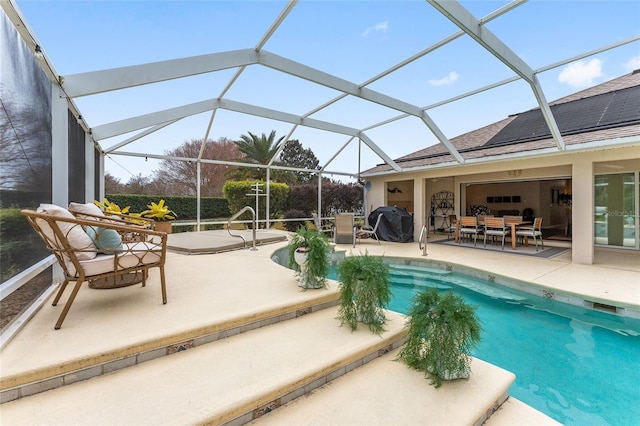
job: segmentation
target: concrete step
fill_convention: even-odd
[[[299,398],[275,411],[257,419],[250,424],[257,426],[286,425],[449,425],[481,425],[493,414],[508,397],[508,389],[516,377],[511,373],[477,359],[472,360],[472,376],[467,380],[444,382],[440,388],[433,387],[423,373],[413,370],[396,360],[399,349],[365,365],[319,388],[306,398]],[[511,424],[524,424],[517,421]]]
[[[404,316],[388,311],[387,331],[380,336],[373,335],[364,325],[353,333],[347,326],[340,327],[337,318],[337,306],[290,320],[267,326],[149,361],[108,374],[5,403],[2,406],[2,424],[46,424],[51,425],[124,424],[245,424],[258,416],[311,391],[317,387],[399,347],[404,337]]]
[[[562,424],[513,397],[509,397],[509,399],[489,418],[485,424],[487,426],[509,426],[519,424],[542,426],[553,426]]]
[[[219,308],[212,306],[211,314],[192,321],[181,318],[181,322],[169,319],[172,331],[162,321],[138,320],[144,313],[134,313],[128,318],[126,312],[116,319],[110,316],[104,320],[95,320],[66,326],[62,331],[50,328],[51,320],[40,320],[44,325],[29,324],[36,330],[36,336],[27,329],[5,348],[1,351],[2,371],[0,379],[0,402],[4,403],[106,374],[179,352],[262,327],[288,320],[337,305],[339,294],[336,290],[310,292],[302,292],[292,285],[285,295],[273,291],[262,299],[260,305],[251,303],[239,305],[230,303]],[[108,336],[101,335],[108,330],[94,331],[96,324],[104,325],[107,320],[113,329]],[[45,305],[40,313],[48,316],[55,315],[55,309]],[[95,297],[101,296],[94,290],[79,293],[78,300],[84,296]],[[158,315],[164,315],[162,308],[174,308],[173,304],[164,306],[156,304]],[[184,312],[176,307],[176,314],[169,313],[171,319],[177,314],[183,316]],[[47,330],[43,337],[37,336],[37,330],[43,328]],[[125,289],[132,294],[136,289]],[[30,342],[39,341],[35,347]],[[151,296],[146,292],[137,289],[141,293]]]

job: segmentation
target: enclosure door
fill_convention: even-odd
[[[638,172],[614,174],[600,175],[595,176],[594,201],[594,226],[595,244],[599,245],[632,248],[640,248],[638,234],[638,223],[636,219],[638,212]]]

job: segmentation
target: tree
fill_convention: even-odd
[[[126,184],[127,192],[130,194],[144,194],[148,193],[148,188],[151,183],[151,178],[144,176],[140,173],[137,175],[131,176],[129,180]]]
[[[269,136],[264,133],[259,137],[249,131],[247,135],[241,135],[240,140],[234,142],[238,149],[245,156],[239,160],[249,163],[267,165],[274,157],[283,141],[284,137],[281,137],[276,140],[276,131],[273,129]],[[232,172],[229,176],[238,180],[245,179],[263,180],[266,179],[266,169],[262,168],[249,167]],[[272,175],[273,179],[277,180],[277,172],[276,176]]]
[[[305,149],[299,141],[296,139],[287,141],[280,155],[280,160],[283,165],[308,169],[319,169],[319,161],[311,149]],[[317,178],[317,174],[306,172],[294,172],[296,183],[305,184],[314,182]]]
[[[112,194],[122,194],[126,192],[125,187],[122,183],[120,179],[114,176],[107,172],[106,172],[104,176],[105,189],[105,193]]]
[[[160,169],[154,172],[154,182],[156,187],[160,188],[168,195],[195,195],[197,191],[197,163],[193,161],[162,160]],[[222,196],[222,190],[226,177],[226,173],[230,168],[226,165],[202,163],[200,172],[201,182],[201,196],[214,197]],[[243,156],[235,142],[221,136],[217,141],[209,140],[204,147],[202,159],[213,160],[237,161]],[[202,139],[193,139],[171,151],[164,152],[167,155],[186,158],[198,158],[202,145]]]

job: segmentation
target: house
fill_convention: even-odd
[[[640,157],[640,70],[551,102],[550,107],[561,135],[561,141],[553,137],[539,108],[515,114],[500,121],[451,139],[451,144],[456,152],[451,152],[445,145],[437,144],[394,160],[402,168],[400,173],[383,163],[360,174],[368,182],[365,206],[369,208],[385,205],[401,206],[414,214],[416,235],[424,224],[432,231],[443,228],[449,214],[466,215],[479,208],[497,215],[533,212],[533,216],[542,216],[546,230],[572,241],[572,262],[592,264],[595,246],[640,250],[640,238],[638,212]],[[443,204],[443,194],[449,194],[450,199]],[[456,154],[462,157],[462,162],[457,161]]]

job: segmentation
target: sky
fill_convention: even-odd
[[[281,1],[116,1],[17,0],[17,4],[55,70],[60,76],[240,49],[254,48],[287,5]],[[408,0],[404,1],[299,1],[262,49],[357,84],[362,83],[460,30],[426,1]],[[534,70],[640,35],[640,1],[574,1],[530,0],[486,24],[486,28]],[[366,87],[420,107],[427,107],[513,76],[514,72],[468,37],[460,37]],[[74,99],[85,121],[90,127],[220,96],[236,70],[223,71]],[[302,116],[338,95],[337,91],[255,64],[246,68],[224,98]],[[538,106],[529,84],[519,81],[426,110],[448,139]],[[545,97],[550,101],[620,76],[640,68],[640,44],[639,40],[538,74]],[[439,142],[430,130],[416,117],[408,117],[364,132],[393,159]],[[181,120],[121,149],[128,152],[163,154],[185,142],[205,137],[212,113],[204,113]],[[310,117],[360,129],[402,115],[397,111],[350,96]],[[236,140],[246,133],[288,135],[293,125],[220,109],[216,112],[209,136],[213,141],[223,137]],[[298,126],[291,136],[313,150],[323,166],[350,140],[347,136]],[[328,165],[327,170],[352,173],[373,167],[383,160],[355,139]],[[160,166],[156,160],[112,155],[105,160],[105,170],[125,183],[134,175],[148,176]],[[501,1],[460,1],[461,5],[479,19],[509,2]],[[133,133],[98,141],[106,149],[130,137]]]

